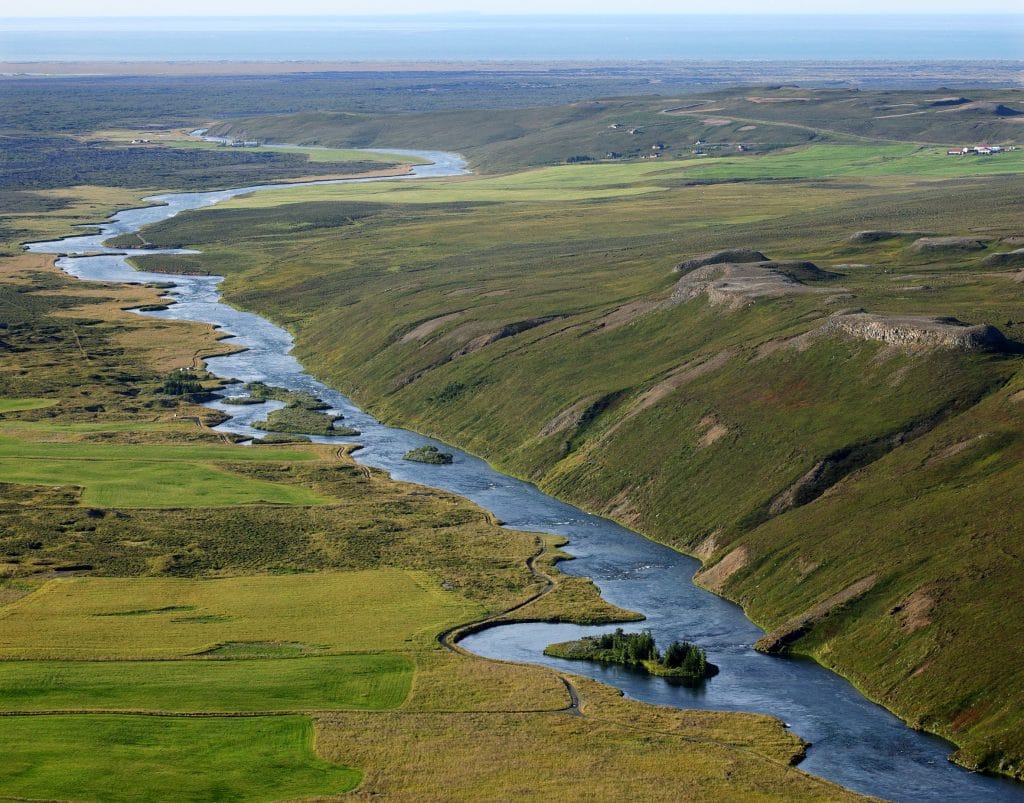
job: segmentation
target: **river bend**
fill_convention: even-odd
[[[292,336],[256,314],[237,310],[220,301],[220,277],[172,275],[135,271],[124,256],[176,252],[105,249],[103,241],[190,210],[210,206],[242,194],[301,184],[270,184],[222,191],[155,195],[145,200],[158,205],[119,212],[96,233],[27,245],[31,252],[61,254],[57,266],[82,280],[136,283],[174,283],[167,293],[175,303],[165,310],[144,313],[162,319],[200,321],[219,326],[247,350],[206,361],[210,373],[314,393],[346,417],[345,423],[362,431],[357,461],[387,471],[395,479],[419,483],[463,496],[489,510],[510,528],[561,534],[570,539],[566,550],[577,559],[560,565],[564,573],[591,577],[611,603],[646,614],[647,620],[626,629],[651,628],[660,643],[682,638],[701,646],[722,672],[698,689],[689,689],[618,667],[551,659],[541,653],[547,644],[609,629],[559,624],[520,624],[495,627],[466,637],[461,645],[485,657],[543,664],[603,681],[642,701],[674,707],[757,712],[777,716],[812,745],[800,768],[862,793],[904,801],[1024,801],[1024,785],[967,772],[945,760],[954,747],[938,738],[913,730],[883,708],[867,700],[849,682],[809,660],[764,656],[751,647],[763,633],[737,606],[694,585],[691,580],[700,563],[611,522],[549,497],[532,485],[500,473],[480,459],[411,431],[385,426],[306,372],[292,355]],[[466,173],[466,163],[455,154],[424,151],[399,151],[431,160],[415,167],[409,176],[307,183],[425,179]],[[267,405],[238,406],[213,402],[208,405],[234,416],[218,429],[256,437],[266,434],[249,426],[266,415]],[[403,461],[404,452],[429,442],[456,456],[453,465],[435,466]]]

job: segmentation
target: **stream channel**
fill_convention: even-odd
[[[145,199],[159,205],[119,212],[96,233],[27,245],[31,252],[59,254],[58,267],[85,281],[174,284],[166,293],[174,302],[167,310],[144,313],[160,319],[200,321],[217,325],[246,351],[207,360],[207,370],[220,377],[256,381],[316,395],[345,417],[344,423],[361,431],[357,461],[387,471],[392,477],[458,494],[489,510],[511,529],[562,534],[570,540],[566,550],[577,559],[559,565],[563,573],[591,577],[609,602],[645,614],[648,620],[624,626],[629,631],[650,628],[660,644],[679,638],[698,644],[722,671],[699,688],[691,689],[620,667],[556,659],[541,654],[546,645],[610,629],[562,624],[520,624],[495,627],[464,638],[462,647],[485,657],[540,664],[590,677],[619,688],[632,699],[680,708],[759,712],[778,717],[812,745],[799,767],[856,791],[885,798],[906,801],[1024,801],[1024,785],[963,770],[946,760],[955,747],[943,740],[915,730],[864,697],[847,681],[810,660],[764,656],[751,647],[764,634],[737,606],[691,583],[699,562],[649,540],[617,524],[554,499],[532,485],[500,473],[481,459],[416,433],[383,425],[342,395],[310,376],[291,354],[292,335],[259,316],[221,303],[219,289],[222,277],[173,275],[135,271],[124,256],[188,251],[114,250],[101,245],[109,237],[132,232],[185,211],[210,206],[240,195],[301,184],[270,184],[213,192],[161,194]],[[455,154],[406,150],[390,152],[424,157],[432,163],[416,166],[410,176],[308,183],[425,179],[466,173],[466,163]],[[233,416],[220,430],[257,437],[267,434],[249,426],[282,403],[239,406],[215,401],[208,405]],[[436,467],[402,460],[408,449],[431,443],[454,455],[454,464]]]

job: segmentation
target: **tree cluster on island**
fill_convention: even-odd
[[[705,651],[688,642],[675,640],[661,653],[650,630],[627,634],[619,627],[614,632],[550,645],[543,651],[546,655],[572,660],[588,660],[606,663],[614,663],[646,671],[652,674],[693,682],[697,682],[711,677],[718,673],[718,667],[708,662]]]

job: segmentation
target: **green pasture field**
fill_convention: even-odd
[[[52,406],[59,401],[55,399],[35,398],[14,399],[9,398],[5,399],[0,399],[0,413],[5,413],[18,412],[30,410],[41,409]]]
[[[362,161],[379,162],[383,165],[393,165],[397,162],[408,164],[426,164],[428,160],[411,155],[389,153],[367,150],[331,148],[291,147],[263,145],[255,147],[248,147],[241,149],[247,152],[259,152],[296,153],[305,155],[310,162],[345,162]],[[226,146],[211,142],[191,140],[170,140],[162,143],[173,147],[226,150]]]
[[[351,572],[238,577],[207,580],[156,578],[69,578],[52,580],[37,591],[0,609],[0,656],[14,658],[140,659],[185,657],[210,650],[225,642],[297,642],[330,652],[360,652],[403,649],[429,642],[437,632],[452,624],[471,620],[481,609],[455,593],[445,591],[426,573],[383,568]]]
[[[300,147],[264,145],[236,149],[245,153],[260,152],[275,152],[296,153],[305,155],[310,162],[337,162],[372,161],[393,165],[400,158],[393,154],[370,150],[317,147]],[[134,139],[149,139],[155,144],[179,148],[211,150],[237,150],[218,143],[196,138],[184,138],[174,135],[156,135],[152,132],[114,129],[97,131],[92,134],[94,138],[116,142],[129,142]],[[424,164],[428,161],[419,157],[403,155],[400,159],[401,163],[416,164]]]
[[[218,719],[92,715],[73,716],[5,717],[0,732],[0,788],[5,796],[24,799],[171,801],[266,801],[342,794],[356,787],[362,778],[362,772],[318,758],[313,751],[314,728],[305,716]]]
[[[805,147],[763,155],[718,157],[706,160],[685,170],[687,176],[733,180],[794,178],[871,177],[899,176],[929,178],[952,178],[999,174],[1015,174],[1024,172],[1024,149],[1003,152],[989,156],[967,155],[949,156],[945,149],[907,144],[888,145],[816,144]]]
[[[78,443],[37,443],[0,437],[0,481],[36,485],[74,485],[83,487],[83,501],[101,507],[176,507],[223,506],[260,503],[304,505],[324,504],[330,500],[303,487],[243,477],[214,463],[303,460],[312,459],[309,454],[290,452],[268,454],[235,447],[187,446],[102,445]]]
[[[950,157],[943,150],[907,144],[889,145],[817,144],[768,154],[633,162],[565,165],[533,169],[502,176],[430,180],[416,185],[389,183],[314,186],[261,192],[229,201],[220,208],[264,208],[310,201],[364,201],[380,203],[413,204],[466,202],[511,204],[533,202],[580,201],[629,197],[658,192],[687,179],[745,180],[814,179],[837,177],[881,178],[888,177],[949,178],[1024,173],[1024,148],[987,157],[973,156]]]
[[[411,688],[413,665],[402,655],[368,654],[269,659],[146,661],[0,661],[0,711],[155,711],[176,713],[265,712],[271,711],[380,710],[400,706]]]

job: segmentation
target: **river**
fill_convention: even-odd
[[[57,266],[83,280],[136,283],[174,283],[168,293],[175,303],[165,310],[144,313],[161,319],[202,321],[220,326],[245,351],[207,360],[208,370],[217,376],[256,381],[315,394],[345,416],[345,424],[360,429],[358,462],[388,471],[392,477],[456,493],[491,511],[510,528],[564,534],[574,560],[560,565],[564,573],[592,577],[608,601],[645,614],[648,620],[626,629],[651,628],[661,644],[680,637],[701,646],[722,671],[698,689],[689,689],[621,668],[549,658],[541,654],[544,646],[609,628],[530,623],[496,627],[465,638],[461,645],[482,656],[543,664],[617,686],[634,699],[674,707],[758,712],[778,717],[812,745],[800,768],[859,792],[903,801],[1024,801],[1024,785],[965,771],[945,759],[954,746],[938,738],[913,730],[883,708],[866,699],[849,682],[809,660],[764,656],[751,647],[764,632],[746,618],[739,607],[692,584],[698,562],[609,521],[547,496],[534,486],[496,471],[483,460],[416,433],[383,425],[339,393],[310,376],[292,355],[293,337],[259,315],[234,309],[220,301],[220,277],[172,275],[135,271],[124,257],[154,251],[104,249],[102,241],[189,210],[210,206],[242,194],[296,185],[264,185],[222,191],[155,195],[145,200],[157,205],[119,212],[96,233],[26,245],[31,252],[61,254]],[[353,179],[348,181],[408,180],[464,174],[467,166],[456,154],[402,151],[431,160],[400,179]],[[218,429],[256,437],[266,434],[249,426],[266,415],[268,405],[241,406],[212,402],[208,405],[234,416]],[[407,450],[427,443],[454,454],[454,464],[436,467],[402,460]]]

